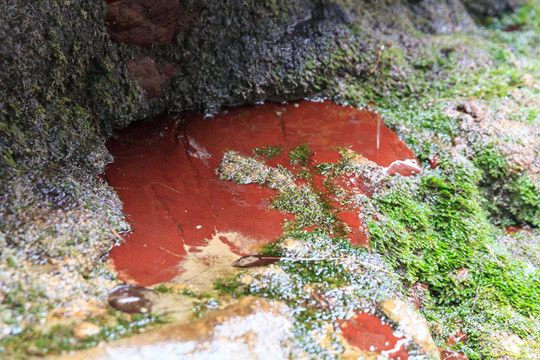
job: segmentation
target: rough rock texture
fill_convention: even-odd
[[[488,0],[462,0],[463,3],[471,13],[475,15],[480,17],[491,16],[499,16],[506,12],[511,11],[524,4],[526,2],[522,0],[509,0],[497,1],[493,2]]]
[[[439,351],[441,355],[441,360],[467,360],[469,359],[462,354],[454,351],[448,350],[442,348],[438,348]]]
[[[68,355],[62,359],[112,359],[116,360],[125,359],[178,359],[182,358],[197,359],[286,359],[290,345],[292,323],[286,314],[287,309],[285,305],[278,303],[271,303],[259,298],[247,297],[234,304],[222,310],[217,311],[205,317],[187,324],[176,324],[96,349],[74,355]]]
[[[107,0],[106,18],[109,25],[111,39],[116,42],[120,42],[146,46],[157,44],[172,43],[176,34],[180,31],[184,31],[188,30],[191,24],[196,17],[198,12],[186,10],[182,1],[178,0],[173,1],[167,0]]]
[[[140,87],[146,91],[146,95],[148,99],[161,96],[162,92],[161,87],[163,82],[161,75],[156,68],[154,60],[148,57],[142,57],[135,61],[131,61],[127,64],[129,72],[129,76],[138,83]]]
[[[398,299],[392,299],[384,301],[380,305],[381,309],[386,316],[400,327],[404,333],[410,335],[415,343],[419,344],[421,347],[421,352],[424,353],[431,354],[434,358],[438,358],[438,352],[436,348],[425,319],[415,311],[408,307],[406,303]]]
[[[475,26],[473,20],[466,10],[462,2],[458,0],[445,1],[445,2],[430,0],[413,2],[412,9],[416,22],[416,27],[423,31],[433,33],[449,33],[456,31],[472,30]]]
[[[486,347],[489,351],[491,356],[495,357],[499,360],[527,358],[527,359],[538,360],[540,357],[537,352],[531,352],[531,349],[527,347],[527,343],[517,335],[500,332],[494,332],[485,342],[487,346]]]
[[[458,121],[461,134],[455,140],[455,150],[471,159],[478,157],[477,153],[479,147],[488,152],[500,153],[504,159],[504,166],[509,172],[509,177],[514,177],[514,183],[530,176],[531,182],[527,186],[532,190],[540,191],[540,136],[540,126],[534,123],[528,123],[512,118],[511,112],[517,105],[511,106],[513,100],[517,102],[523,101],[518,88],[510,93],[508,98],[501,101],[499,106],[495,109],[489,107],[486,101],[476,100],[463,101],[444,110],[449,117]],[[488,198],[495,204],[501,203],[502,198],[506,203],[516,205],[516,209],[506,209],[505,213],[509,213],[526,224],[540,225],[540,210],[532,194],[530,201],[525,197],[517,196],[509,189],[495,181],[497,168],[493,163],[485,166],[487,170],[482,181]],[[538,95],[535,99],[529,99],[538,112]],[[489,175],[490,170],[494,175]]]
[[[460,128],[464,133],[463,137],[456,140],[457,144],[456,149],[465,154],[471,151],[468,147],[480,136],[485,144],[496,144],[507,160],[509,169],[516,171],[527,170],[535,181],[536,185],[540,190],[540,147],[540,126],[533,124],[529,124],[514,120],[510,120],[510,108],[496,112],[484,102],[477,100],[460,103],[454,108],[448,108],[447,113],[451,118],[461,121]]]

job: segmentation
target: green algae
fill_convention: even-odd
[[[121,57],[116,46],[102,36],[106,30],[103,17],[104,3],[50,1],[32,5],[20,1],[10,0],[0,4],[0,37],[5,40],[0,45],[0,173],[0,190],[2,202],[0,209],[0,232],[3,239],[0,248],[0,261],[2,284],[0,307],[2,338],[10,334],[6,341],[18,342],[26,328],[31,328],[45,320],[53,309],[68,308],[75,301],[104,300],[112,275],[100,260],[117,239],[113,232],[127,229],[116,194],[96,176],[111,159],[103,144],[114,125],[124,124],[143,115],[142,93],[116,65]],[[51,293],[50,286],[54,280],[57,291]],[[10,358],[9,352],[0,356]]]
[[[308,166],[307,165],[312,161],[310,158],[312,154],[310,147],[305,144],[302,144],[298,146],[290,152],[289,153],[289,160],[292,165]]]
[[[512,254],[510,248],[501,244],[499,231],[489,220],[489,213],[483,208],[482,189],[479,185],[482,172],[471,163],[456,164],[448,161],[434,170],[426,169],[420,177],[407,178],[401,177],[392,178],[369,200],[365,198],[364,207],[373,251],[381,255],[388,264],[378,269],[392,268],[396,277],[380,271],[374,278],[383,276],[393,284],[389,289],[373,288],[376,293],[363,293],[365,284],[354,280],[354,274],[339,270],[337,263],[350,259],[363,263],[370,252],[363,249],[354,249],[346,239],[327,237],[334,232],[332,226],[327,226],[322,215],[327,211],[321,198],[315,196],[308,186],[289,189],[275,197],[274,208],[294,214],[298,225],[294,227],[285,227],[286,237],[266,248],[265,252],[284,258],[277,265],[280,269],[257,272],[246,284],[240,275],[233,279],[219,281],[216,286],[221,292],[235,296],[256,295],[283,301],[294,309],[312,298],[297,283],[309,288],[313,286],[323,292],[356,284],[357,304],[393,294],[401,297],[413,284],[422,284],[428,287],[428,295],[422,302],[422,312],[431,323],[433,329],[442,328],[432,334],[440,345],[455,331],[466,331],[470,336],[467,345],[453,348],[466,353],[471,359],[481,358],[493,350],[486,348],[486,341],[496,332],[512,333],[532,341],[531,347],[540,340],[540,334],[537,321],[540,311],[537,300],[540,295],[540,270]],[[299,339],[298,348],[309,348],[315,353],[324,353],[326,349],[318,348],[306,333],[327,323],[344,317],[325,313],[323,296],[313,300],[314,308],[305,307],[295,315]],[[292,238],[311,252],[286,251],[297,247],[288,245]],[[346,167],[342,164],[354,158],[350,157],[335,165],[338,170]],[[317,229],[312,232],[297,230],[309,225]],[[347,168],[362,172],[351,164]],[[325,250],[324,254],[317,252],[316,248]],[[506,309],[503,313],[493,309]],[[340,349],[339,344],[335,343],[335,349]],[[326,169],[329,176],[335,175]]]
[[[269,160],[274,158],[280,156],[283,151],[283,146],[279,145],[275,145],[277,146],[266,146],[259,148],[254,149],[253,152],[256,155],[263,156],[267,159]]]
[[[111,309],[107,315],[88,319],[89,323],[99,326],[99,333],[83,338],[77,338],[73,333],[74,324],[58,324],[45,331],[37,327],[29,327],[24,329],[17,337],[5,338],[0,340],[0,354],[7,354],[14,359],[25,359],[29,356],[38,357],[42,357],[51,354],[67,353],[71,351],[88,349],[96,346],[102,342],[109,342],[133,335],[154,327],[168,323],[167,319],[163,317],[149,314],[138,314],[130,315]]]
[[[296,229],[300,230],[306,227],[316,226],[320,226],[328,228],[332,228],[336,223],[337,219],[336,215],[330,212],[327,204],[322,196],[310,185],[306,185],[298,188],[283,192],[273,199],[271,208],[295,215],[295,220],[287,222],[286,226],[287,230]]]

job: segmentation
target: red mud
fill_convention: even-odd
[[[390,359],[398,359],[405,360],[409,358],[408,353],[403,343],[398,341],[406,339],[402,337],[399,338],[393,335],[393,330],[390,325],[384,323],[376,316],[364,313],[360,313],[355,315],[350,319],[344,322],[340,325],[343,335],[349,344],[358,348],[362,351],[375,352],[379,354],[383,352],[387,353]]]
[[[120,279],[146,286],[170,280],[183,271],[180,264],[188,254],[200,252],[213,236],[219,233],[219,239],[238,255],[246,255],[253,251],[252,245],[269,243],[282,235],[282,221],[290,216],[268,208],[269,198],[275,195],[276,191],[257,185],[241,185],[219,180],[215,173],[225,150],[233,150],[251,156],[254,148],[279,145],[285,147],[282,155],[266,162],[271,166],[281,165],[290,168],[288,154],[295,147],[303,143],[311,147],[313,162],[332,162],[340,159],[336,147],[348,147],[385,168],[397,160],[415,159],[414,154],[399,139],[396,134],[382,124],[377,115],[370,111],[340,106],[330,102],[303,102],[291,104],[277,104],[273,103],[230,109],[219,115],[208,118],[193,114],[155,118],[151,121],[139,122],[119,132],[106,145],[115,158],[114,163],[108,165],[106,172],[107,182],[116,189],[124,204],[124,211],[134,231],[125,235],[126,242],[110,250],[110,255]],[[351,241],[357,245],[364,245],[368,242],[357,214],[348,208],[337,216],[351,228]],[[341,182],[349,187],[361,188],[358,178],[342,177]],[[224,233],[241,233],[245,240],[240,243],[232,241]],[[377,150],[377,135],[379,131],[379,146]]]

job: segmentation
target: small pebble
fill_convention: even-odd
[[[135,286],[128,284],[122,284],[115,287],[109,294],[108,302],[110,306],[118,310],[128,313],[150,313],[153,303],[151,297],[154,296],[153,291],[144,287]]]

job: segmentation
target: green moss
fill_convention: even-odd
[[[331,228],[337,223],[337,216],[330,211],[329,206],[323,195],[319,193],[311,186],[307,185],[285,191],[273,199],[272,208],[285,212],[291,213],[295,216],[295,220],[287,223],[289,230],[300,230],[306,227],[317,226],[321,226],[327,228]]]
[[[482,171],[480,175],[483,183],[487,184],[498,180],[505,176],[507,172],[507,162],[499,150],[492,146],[483,146],[476,154],[474,161],[474,165]]]
[[[528,173],[509,169],[507,160],[499,150],[492,145],[480,146],[473,161],[476,167],[480,170],[481,180],[479,184],[483,190],[484,202],[484,207],[490,211],[492,221],[503,226],[514,225],[531,225],[537,227],[540,225],[540,193]]]
[[[153,291],[160,294],[175,293],[176,291],[174,288],[165,284],[159,284],[159,285],[152,288]]]
[[[223,279],[217,279],[214,284],[214,288],[222,294],[230,295],[234,298],[238,298],[243,296],[249,294],[249,291],[245,285],[246,284],[241,284],[238,280],[238,276],[233,278]]]
[[[281,252],[280,247],[280,240],[275,241],[264,245],[260,253],[264,255],[275,256],[279,256]]]
[[[131,336],[132,335],[141,332],[141,329],[160,325],[167,323],[167,319],[157,316],[149,314],[137,314],[131,315],[110,309],[109,316],[92,319],[88,319],[87,321],[99,326],[100,330],[98,334],[90,336],[84,339],[78,338],[73,335],[73,328],[76,324],[68,325],[56,325],[46,331],[41,330],[36,327],[31,327],[24,329],[21,333],[16,336],[7,337],[0,340],[0,355],[15,359],[24,359],[30,356],[41,356],[65,353],[75,350],[79,350],[91,348],[104,341],[108,342]]]
[[[540,341],[540,329],[534,321],[540,314],[540,307],[537,301],[540,295],[540,270],[529,267],[516,258],[498,244],[496,232],[482,207],[481,190],[478,186],[479,174],[472,166],[455,166],[433,171],[426,171],[420,180],[402,179],[385,193],[374,196],[373,203],[378,212],[377,219],[368,221],[373,247],[387,258],[408,282],[426,284],[429,290],[431,305],[427,305],[423,311],[427,318],[439,323],[459,321],[473,338],[466,349],[466,355],[473,359],[480,358],[483,350],[479,340],[489,337],[493,331],[508,331],[536,341]],[[456,331],[455,327],[446,330],[441,336],[441,340]],[[509,313],[499,313],[496,317],[494,309],[509,308]],[[485,313],[489,307],[490,316]]]
[[[339,321],[351,316],[357,309],[372,307],[378,302],[398,292],[397,277],[387,270],[387,264],[378,256],[365,249],[352,247],[349,240],[337,237],[331,239],[323,228],[318,228],[310,232],[298,231],[290,233],[286,240],[282,238],[274,253],[282,256],[283,260],[278,263],[279,270],[270,270],[264,273],[252,274],[254,280],[249,284],[242,280],[242,274],[233,279],[218,282],[217,286],[224,293],[235,296],[252,295],[279,300],[290,306],[294,318],[295,356],[305,351],[314,356],[321,355],[327,356],[327,349],[320,342],[320,336],[327,337],[328,326],[337,328]],[[338,358],[343,346],[340,339],[329,335]],[[288,247],[291,241],[295,242],[292,248]]]
[[[312,160],[310,159],[312,155],[312,152],[310,147],[305,144],[302,144],[294,148],[294,150],[289,153],[290,162],[292,165],[307,166],[309,165]]]
[[[279,145],[275,145],[277,146],[264,146],[260,148],[255,148],[252,152],[256,155],[263,156],[267,159],[269,160],[275,157],[280,156],[283,151],[283,146]]]
[[[219,306],[219,302],[215,299],[212,297],[204,299],[197,301],[193,302],[192,313],[193,318],[198,318],[203,316],[213,310],[216,310]]]
[[[426,171],[418,179],[393,178],[370,200],[365,200],[366,213],[372,214],[371,205],[376,209],[376,217],[366,216],[373,248],[382,255],[404,279],[405,288],[414,283],[426,284],[429,290],[422,311],[431,324],[435,339],[439,346],[445,346],[445,339],[457,330],[464,331],[470,337],[466,344],[456,345],[454,349],[465,353],[469,359],[496,358],[496,341],[491,337],[498,332],[514,333],[536,345],[540,342],[538,318],[540,310],[536,299],[540,297],[540,273],[535,262],[537,250],[529,247],[516,251],[500,242],[501,233],[494,225],[515,224],[538,226],[538,189],[528,173],[511,168],[499,142],[488,143],[465,133],[459,120],[451,117],[448,112],[450,108],[460,110],[460,103],[480,99],[494,109],[516,91],[520,94],[511,98],[518,109],[509,119],[531,124],[538,122],[534,99],[538,92],[526,79],[529,74],[538,73],[540,64],[534,57],[538,50],[538,2],[532,2],[529,6],[492,23],[490,33],[423,36],[407,49],[390,40],[383,48],[375,43],[361,61],[371,65],[362,71],[346,75],[332,96],[339,102],[356,105],[374,102],[388,125],[397,131],[414,151]],[[316,226],[319,236],[331,234],[339,222],[324,214],[333,214],[320,191],[306,186],[302,191],[285,192],[275,198],[273,207],[294,214],[297,220],[287,229],[293,233],[305,226]],[[324,273],[325,261],[319,263],[303,262],[285,262],[278,265],[289,274],[316,287],[319,281],[326,281],[330,288],[352,281]],[[297,302],[307,295],[296,290],[295,295],[283,296],[277,282],[268,287],[248,287],[236,282],[234,289]],[[337,164],[316,164],[316,172],[329,178],[358,170],[345,158]],[[297,317],[311,329],[316,329],[321,313],[307,306]],[[514,33],[498,31],[505,25],[520,23],[524,30]],[[333,67],[333,60],[346,59],[350,48],[343,47],[327,65]],[[311,245],[320,237],[297,233],[299,238]],[[294,164],[309,166],[309,156],[295,156]],[[456,152],[455,145],[464,138],[469,142],[463,153]],[[284,255],[277,244],[267,250],[273,255]],[[339,193],[328,187],[327,192],[339,197]],[[518,103],[519,96],[532,101]],[[316,67],[316,61],[310,61],[308,68]]]
[[[530,224],[535,227],[540,227],[540,192],[537,186],[529,176],[516,176],[510,184],[509,183],[508,190],[510,199],[509,203],[512,204],[510,211],[519,224],[523,222]]]

